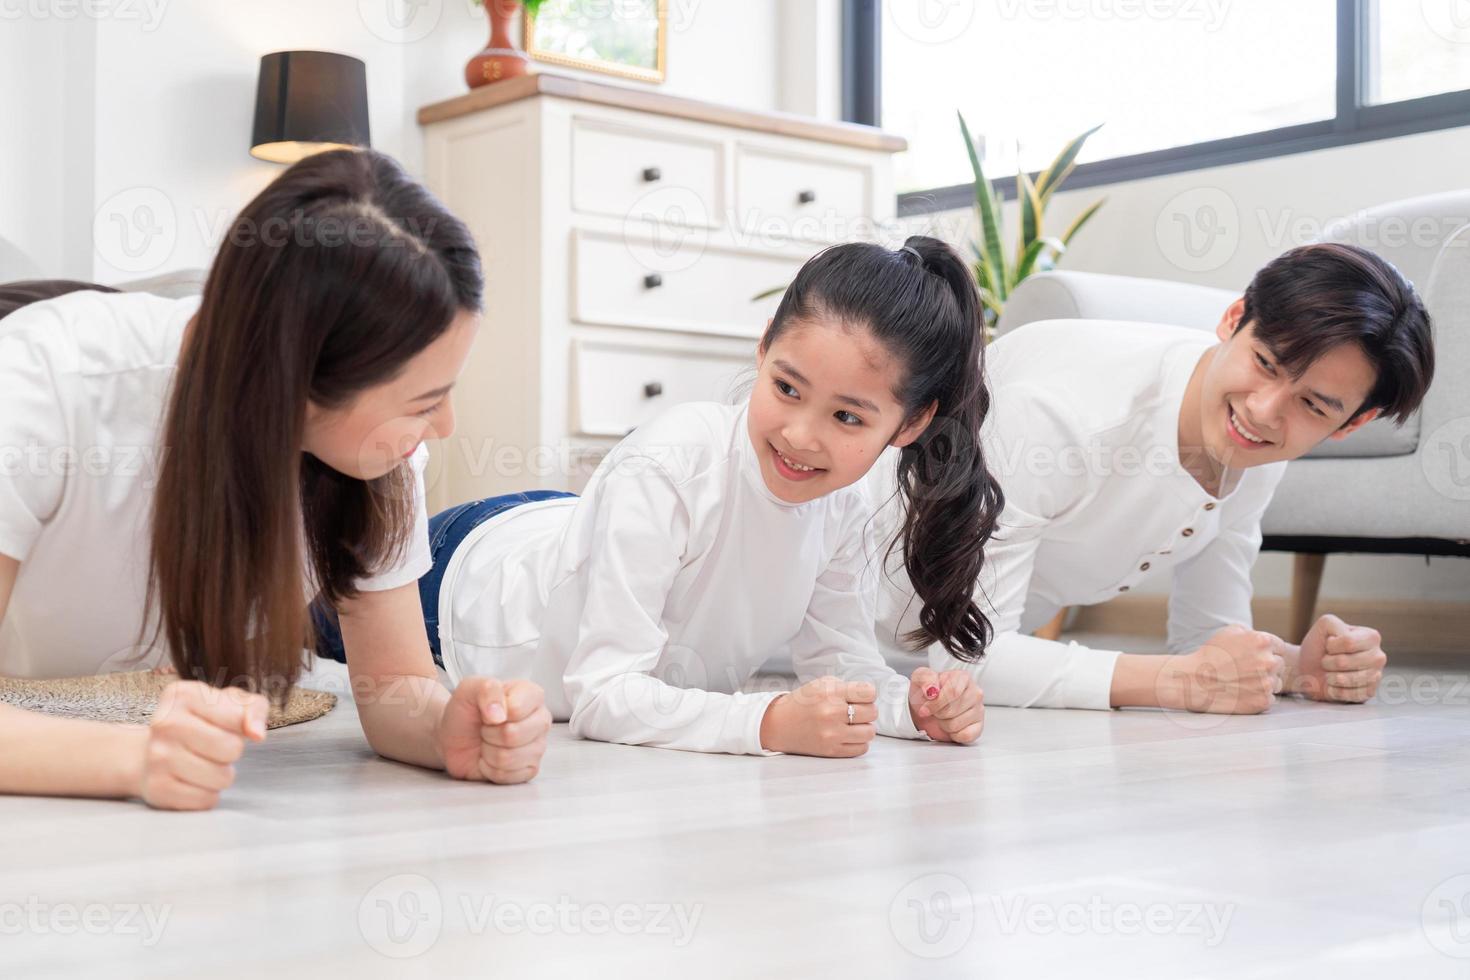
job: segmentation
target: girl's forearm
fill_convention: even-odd
[[[147,726],[116,724],[50,716],[0,704],[0,792],[27,795],[56,795],[122,799],[137,795],[141,783],[148,736]]]
[[[396,675],[388,678],[375,678],[371,691],[364,694],[354,682],[354,695],[363,731],[372,749],[383,757],[427,768],[443,770],[445,764],[437,741],[437,729],[450,695],[435,678],[418,675]]]

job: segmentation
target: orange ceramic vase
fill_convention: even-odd
[[[528,74],[528,58],[524,52],[516,48],[511,36],[511,28],[520,0],[483,0],[492,30],[487,47],[470,59],[466,66],[465,75],[468,86],[474,88],[507,78]]]

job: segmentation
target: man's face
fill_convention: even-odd
[[[1292,377],[1276,360],[1249,323],[1236,330],[1245,303],[1239,299],[1228,309],[1216,329],[1221,343],[1207,369],[1201,388],[1201,423],[1204,448],[1215,462],[1235,469],[1298,458],[1327,438],[1342,438],[1378,415],[1376,408],[1348,421],[1366,400],[1376,381],[1376,371],[1360,347],[1351,343],[1336,346],[1314,360],[1300,377]]]

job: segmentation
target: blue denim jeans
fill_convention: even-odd
[[[433,516],[429,522],[430,552],[433,568],[417,581],[429,645],[436,665],[443,667],[439,638],[439,597],[443,576],[455,551],[473,529],[502,512],[523,504],[576,495],[558,491],[530,491],[523,493],[509,494],[461,504]],[[309,606],[316,637],[316,651],[319,656],[345,663],[346,655],[336,612],[317,600]]]

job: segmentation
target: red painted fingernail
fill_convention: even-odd
[[[925,694],[927,699],[932,700],[938,696],[939,692],[939,687],[931,685],[925,689]]]

